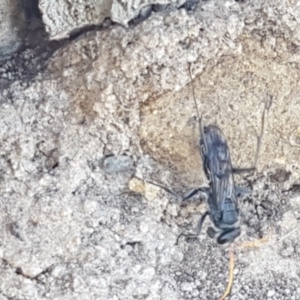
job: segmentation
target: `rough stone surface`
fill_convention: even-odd
[[[54,39],[59,39],[68,37],[71,32],[88,25],[98,25],[102,23],[106,17],[109,17],[113,0],[105,0],[89,1],[77,0],[73,1],[63,0],[57,0],[53,1],[45,0],[41,0],[38,4],[43,16],[43,21],[50,36]]]
[[[19,37],[20,32],[20,28],[24,23],[25,19],[23,14],[20,12],[20,8],[17,0],[13,0],[9,1],[5,0],[0,0],[0,61],[6,59],[13,53],[21,46],[21,41]]]
[[[178,199],[149,181],[169,186],[178,193],[205,183],[198,147],[199,135],[188,70],[190,63],[197,102],[206,124],[213,123],[221,127],[228,139],[234,165],[243,167],[253,165],[257,134],[260,130],[262,110],[266,100],[269,104],[258,172],[252,176],[236,177],[238,182],[253,190],[252,195],[240,200],[242,236],[235,245],[236,263],[234,282],[230,299],[299,299],[300,237],[298,226],[300,212],[299,191],[299,117],[300,109],[299,40],[300,6],[297,1],[202,1],[196,11],[187,13],[185,9],[158,13],[134,27],[127,29],[117,26],[88,32],[59,48],[48,62],[46,70],[39,68],[43,54],[29,50],[1,66],[1,74],[9,74],[10,84],[1,86],[0,103],[0,227],[0,299],[99,299],[103,300],[132,299],[218,299],[226,288],[228,267],[227,251],[206,236],[207,222],[197,241],[183,238],[175,245],[177,235],[193,231],[206,206],[202,201],[180,205]],[[17,67],[21,57],[24,65],[31,64],[38,69],[36,76],[26,81]],[[253,240],[253,247],[243,248],[239,243]]]
[[[66,38],[75,31],[87,26],[95,25],[99,25],[108,17],[114,22],[127,26],[130,21],[139,16],[142,19],[148,16],[152,10],[152,5],[154,10],[159,6],[163,7],[168,4],[173,4],[176,8],[183,4],[186,0],[125,0],[95,0],[78,0],[74,1],[64,0],[39,0],[39,6],[43,16],[43,21],[49,34],[51,39],[57,39]]]

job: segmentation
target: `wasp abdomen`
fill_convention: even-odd
[[[225,203],[223,208],[226,213],[222,215],[222,223],[227,227],[228,225],[232,225],[238,222],[238,212],[236,206],[236,205],[231,199],[227,199],[226,198]]]

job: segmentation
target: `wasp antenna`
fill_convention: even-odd
[[[233,281],[234,265],[234,253],[232,249],[232,247],[229,251],[229,279],[228,284],[226,290],[221,298],[218,299],[221,300],[225,300],[225,299],[231,292],[232,285]]]
[[[270,100],[265,102],[263,111],[261,121],[261,129],[260,134],[257,138],[257,147],[255,159],[255,163],[254,168],[257,169],[258,160],[261,149],[261,146],[264,133],[265,127],[265,116],[266,110],[269,110],[272,104],[273,98],[274,97],[270,96]]]
[[[203,119],[202,114],[200,118],[200,114],[198,106],[196,100],[195,94],[194,83],[192,78],[191,69],[191,62],[189,65],[189,74],[190,76],[192,89],[193,99],[195,106],[197,114],[197,118],[199,129],[200,136],[204,137],[204,135]],[[206,150],[207,148],[207,147],[205,139],[203,139],[204,144],[205,148]]]
[[[191,81],[192,90],[193,98],[196,109],[198,122],[199,124],[199,129],[201,133],[202,129],[202,114],[200,119],[200,115],[198,107],[195,96],[194,85],[193,78],[192,80],[191,68],[191,64],[189,64],[189,73]]]

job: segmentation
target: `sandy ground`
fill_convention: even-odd
[[[43,69],[39,65],[43,54],[27,50],[1,66],[0,74],[9,74],[1,81],[0,136],[0,226],[0,299],[98,299],[112,300],[143,299],[218,299],[226,288],[228,273],[227,249],[219,246],[205,234],[208,221],[198,240],[180,240],[179,245],[174,244],[179,233],[193,232],[200,217],[207,207],[202,200],[183,205],[174,197],[163,190],[145,182],[150,180],[172,188],[179,193],[206,183],[198,149],[199,134],[188,69],[190,63],[197,102],[206,124],[217,124],[227,136],[234,166],[247,167],[253,165],[256,147],[256,137],[261,127],[261,117],[265,102],[271,103],[266,115],[265,131],[257,172],[250,176],[236,176],[238,183],[253,190],[252,194],[240,200],[242,234],[235,246],[236,262],[232,292],[228,299],[300,299],[300,251],[298,223],[300,217],[299,174],[300,127],[299,123],[300,105],[299,63],[300,45],[300,5],[295,1],[215,1],[201,2],[196,11],[174,10],[157,13],[138,25],[128,28],[115,25],[102,30],[89,31],[59,47]],[[266,242],[248,250],[239,246],[241,241],[252,241],[262,237]],[[39,70],[26,81],[23,65]]]

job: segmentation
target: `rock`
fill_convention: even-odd
[[[39,0],[39,7],[43,16],[43,21],[49,34],[51,39],[61,39],[69,37],[73,33],[87,26],[100,25],[108,16],[114,22],[127,26],[132,19],[139,22],[148,17],[153,9],[158,10],[151,6],[157,4],[164,5],[169,4],[173,4],[178,7],[182,5],[185,1],[183,0],[165,0],[161,1],[149,0],[128,0],[124,1],[112,0],[99,0],[95,1],[89,0],[78,0],[74,1],[62,0],[55,0],[51,1],[47,0]]]
[[[19,36],[20,30],[23,25],[24,27],[25,18],[21,9],[17,1],[0,0],[0,62],[5,59],[6,59],[16,51],[21,45],[21,40]]]
[[[256,192],[239,201],[242,227],[241,242],[258,238],[266,226],[276,229],[268,242],[252,249],[235,248],[237,272],[233,279],[234,299],[265,299],[268,292],[274,290],[283,296],[287,288],[289,299],[298,299],[299,274],[298,243],[293,241],[297,231],[280,242],[277,230],[281,220],[284,230],[297,226],[292,214],[284,215],[290,202],[282,193],[285,177],[270,179],[270,170],[291,170],[288,181],[298,183],[300,178],[299,145],[300,86],[299,51],[293,39],[293,27],[300,22],[300,8],[292,1],[251,1],[217,0],[199,2],[199,9],[191,13],[183,9],[166,11],[154,14],[143,22],[128,28],[116,25],[83,33],[78,38],[64,41],[47,62],[48,48],[40,48],[34,57],[24,43],[26,55],[14,55],[0,71],[13,81],[0,94],[0,222],[1,292],[7,299],[133,299],[156,299],[159,294],[163,300],[190,299],[218,299],[224,291],[228,278],[228,252],[206,236],[206,230],[211,221],[207,217],[198,240],[181,238],[179,245],[175,245],[177,235],[194,233],[201,214],[207,208],[204,201],[199,205],[186,202],[186,208],[176,206],[174,197],[154,185],[132,180],[134,176],[152,180],[180,192],[206,183],[199,151],[199,131],[190,83],[194,81],[196,100],[205,125],[216,124],[224,131],[230,148],[233,166],[250,166],[255,156],[257,136],[261,126],[261,115],[265,100],[272,94],[273,102],[266,115],[265,130],[259,161],[259,171],[247,179]],[[15,76],[23,65],[35,66],[37,60],[43,66],[30,77]],[[250,230],[243,219],[244,211],[248,220],[255,219]],[[299,211],[299,199],[293,199],[292,208]],[[136,164],[142,176],[134,175]],[[236,182],[245,181],[243,177],[235,176]],[[192,79],[188,71],[191,64]]]

